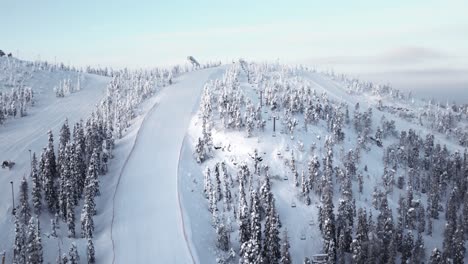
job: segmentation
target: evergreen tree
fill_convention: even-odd
[[[22,224],[22,225],[27,226],[29,223],[31,216],[30,208],[28,200],[28,184],[25,178],[23,176],[20,186],[19,203],[18,208],[16,211],[20,220]]]
[[[58,196],[57,189],[55,181],[56,173],[55,156],[53,148],[53,138],[52,133],[53,132],[49,131],[49,145],[43,154],[44,162],[43,169],[41,173],[43,180],[45,198],[48,208],[51,213],[55,213],[58,208]]]
[[[78,264],[80,259],[77,248],[76,244],[73,242],[72,241],[71,246],[69,252],[69,263],[72,264]]]
[[[87,256],[88,264],[94,264],[96,262],[95,257],[95,249],[93,244],[92,239],[88,239],[87,242]]]
[[[270,193],[269,204],[268,202],[267,213],[264,231],[264,246],[263,253],[264,259],[266,263],[277,263],[281,256],[280,241],[279,234],[279,230],[278,215],[277,215],[273,197]]]
[[[68,237],[73,238],[75,237],[75,213],[73,201],[71,197],[68,197],[67,200],[67,207],[66,220],[68,228]]]
[[[94,198],[87,196],[85,199],[85,203],[82,210],[81,215],[81,234],[83,238],[92,238],[93,236],[94,229],[93,212],[91,208],[92,208],[92,204],[94,203]]]
[[[24,226],[20,220],[18,216],[15,216],[15,238],[13,250],[14,257],[13,262],[15,264],[25,264],[27,259],[26,250],[26,235],[24,231]]]
[[[402,263],[405,263],[411,258],[414,246],[414,241],[413,236],[411,231],[407,233],[406,234],[402,242],[402,247],[401,249],[402,255],[401,259]]]
[[[367,255],[366,250],[368,242],[368,229],[366,212],[362,209],[359,209],[358,214],[358,220],[356,233],[355,238],[351,244],[352,258],[352,262],[357,264],[366,263],[367,259]]]
[[[240,257],[239,264],[246,264],[261,263],[260,245],[256,244],[256,240],[252,239],[245,242],[241,245],[240,253]]]
[[[431,254],[429,262],[431,264],[439,264],[444,263],[444,261],[442,255],[442,254],[438,248],[434,248],[434,249]]]
[[[34,212],[38,215],[40,215],[42,206],[42,186],[39,173],[38,174],[37,165],[37,160],[36,155],[37,154],[33,153],[31,167],[32,192],[31,192],[33,208],[34,208]]]
[[[461,216],[457,224],[457,228],[454,235],[453,250],[454,251],[453,258],[453,263],[456,264],[460,264],[464,263],[465,253],[466,253],[465,242],[464,225],[462,221],[462,220]]]
[[[216,228],[217,240],[217,247],[222,250],[224,251],[228,251],[229,249],[230,241],[229,232],[228,230],[223,223],[219,223]]]
[[[241,245],[249,240],[251,236],[250,231],[250,217],[248,214],[248,207],[245,194],[243,181],[241,179],[239,186],[239,206],[238,210],[239,218],[238,216],[239,222],[239,241]]]
[[[41,237],[39,223],[39,221],[33,217],[30,220],[28,227],[27,238],[27,244],[26,249],[27,259],[26,263],[31,264],[36,264],[43,263],[43,257]]]
[[[281,254],[280,263],[283,264],[291,264],[292,262],[291,256],[289,250],[290,246],[288,237],[286,229],[283,233],[283,236],[281,250]]]
[[[63,172],[63,166],[68,162],[63,159],[65,159],[66,145],[69,143],[70,139],[70,130],[68,124],[68,119],[66,119],[60,131],[59,138],[58,152],[57,159],[57,171],[58,169],[60,176]]]
[[[53,218],[50,220],[51,230],[51,236],[53,237],[57,237],[57,224],[55,218]]]
[[[262,227],[261,229],[260,208],[260,203],[258,195],[256,191],[251,192],[251,197],[253,197],[251,207],[250,224],[251,222],[250,231],[251,239],[256,240],[255,244],[257,244],[261,246],[261,242],[262,240],[261,235]]]
[[[424,242],[421,233],[418,233],[418,236],[416,241],[414,245],[414,248],[412,254],[411,262],[414,263],[422,263],[425,259],[425,253]]]
[[[54,148],[54,142],[53,135],[51,130],[49,130],[48,133],[48,142],[47,153],[47,157],[49,161],[49,170],[52,177],[54,180],[57,176],[58,178],[57,171],[56,158]]]

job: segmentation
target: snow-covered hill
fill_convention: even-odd
[[[443,258],[458,263],[464,262],[465,241],[468,236],[468,160],[468,105],[450,105],[423,101],[391,88],[300,66],[251,63],[241,60],[230,65],[189,71],[188,66],[142,71],[90,69],[86,71],[114,76],[105,77],[62,66],[21,61],[13,58],[0,58],[0,159],[16,162],[13,168],[0,169],[0,251],[5,250],[6,263],[23,263],[26,258],[31,263],[41,263],[37,259],[40,251],[45,263],[62,263],[65,257],[76,263],[277,263],[301,263],[320,254],[329,258],[329,263],[391,263],[400,261],[443,263]],[[13,182],[16,216],[12,215],[11,181]],[[30,150],[38,161],[31,166]]]
[[[199,263],[259,263],[264,260],[268,263],[286,263],[288,250],[293,263],[301,263],[317,254],[326,253],[331,263],[386,263],[406,259],[413,263],[428,262],[435,247],[443,252],[443,258],[449,258],[458,263],[463,261],[468,216],[467,177],[468,170],[467,141],[468,109],[466,105],[438,105],[433,102],[424,102],[386,86],[380,86],[300,67],[291,67],[274,64],[251,64],[241,60],[230,67],[222,78],[207,83],[197,116],[193,118],[181,155],[179,178],[186,224]],[[287,234],[290,247],[287,251],[282,233]]]
[[[30,170],[30,150],[39,154],[47,141],[47,133],[50,129],[56,135],[66,118],[73,123],[85,118],[89,115],[104,95],[106,86],[110,78],[73,71],[66,71],[47,68],[42,69],[35,64],[4,57],[0,59],[0,66],[2,70],[0,74],[0,92],[6,93],[18,86],[31,87],[34,93],[34,105],[30,107],[24,117],[9,117],[0,127],[0,161],[10,160],[16,163],[11,170],[5,169],[0,169],[0,231],[1,235],[0,244],[0,250],[5,250],[10,254],[15,234],[12,215],[12,204],[11,181],[15,192],[16,205],[18,205],[18,192],[20,183],[23,177],[29,178]],[[81,80],[81,90],[63,98],[56,97],[54,90],[62,80]],[[48,221],[43,224],[48,226]]]

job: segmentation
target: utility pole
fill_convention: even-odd
[[[262,92],[260,89],[259,93],[260,91],[260,107],[262,107]]]
[[[14,194],[13,181],[10,181],[11,185],[12,197],[12,206],[13,204],[12,214],[15,215],[15,209],[14,198]]]
[[[275,133],[276,121],[276,116],[273,116],[273,137],[277,136],[276,135]]]
[[[31,149],[29,149],[30,163],[30,172],[32,175],[32,160],[31,153]]]

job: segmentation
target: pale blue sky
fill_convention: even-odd
[[[77,65],[108,65],[118,67],[147,67],[184,62],[186,56],[192,55],[201,60],[220,60],[224,62],[241,57],[258,60],[280,60],[286,62],[302,62],[349,72],[406,72],[426,70],[468,70],[468,0],[418,0],[410,1],[399,0],[383,1],[369,0],[347,1],[282,0],[190,1],[173,0],[169,1],[93,1],[89,0],[69,1],[52,1],[0,0],[1,49],[15,53],[19,52],[19,58],[56,60]]]
[[[242,0],[230,1],[84,1],[50,1],[0,0],[2,10],[0,20],[2,26],[1,43],[3,50],[19,51],[21,56],[28,58],[52,59],[56,56],[60,60],[77,64],[107,64],[119,66],[148,66],[180,61],[190,54],[203,59],[223,59],[243,56],[258,59],[280,58],[286,60],[332,57],[339,60],[344,56],[348,61],[355,56],[383,56],[409,48],[420,48],[445,56],[466,56],[468,52],[468,1],[403,1],[399,0],[387,1],[307,1],[246,1]]]

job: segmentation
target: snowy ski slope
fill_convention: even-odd
[[[9,119],[5,124],[0,126],[0,159],[15,161],[15,166],[10,170],[0,168],[0,250],[11,250],[14,237],[13,220],[11,216],[12,208],[11,181],[13,182],[16,199],[19,192],[19,184],[23,176],[29,178],[30,162],[29,150],[39,155],[43,148],[47,143],[47,131],[51,130],[56,138],[59,131],[66,118],[72,123],[76,122],[90,114],[96,105],[104,95],[106,86],[110,78],[82,73],[81,91],[69,95],[63,98],[57,98],[53,89],[64,78],[75,80],[78,76],[77,72],[57,71],[50,72],[38,70],[34,72],[27,66],[16,69],[22,72],[31,72],[31,77],[25,81],[25,85],[33,87],[35,95],[35,105],[28,110],[28,115],[21,118]],[[47,227],[49,223],[44,223]]]
[[[177,182],[177,170],[179,159],[179,152],[182,145],[183,139],[193,113],[192,110],[196,104],[204,84],[207,80],[220,77],[223,71],[217,68],[193,72],[185,75],[174,85],[167,87],[160,93],[158,101],[145,118],[138,134],[135,146],[123,170],[116,192],[114,204],[114,219],[112,229],[112,237],[114,245],[114,263],[190,263],[194,261],[187,244],[178,203]]]

